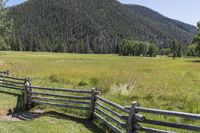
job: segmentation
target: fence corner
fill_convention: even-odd
[[[136,113],[136,109],[135,108],[140,104],[138,102],[134,101],[131,106],[128,118],[126,124],[126,133],[136,133],[137,131],[137,125],[138,125],[136,120],[135,117]]]
[[[99,95],[99,92],[98,92],[96,87],[92,89],[91,93],[91,97],[90,110],[90,115],[89,119],[92,120],[94,116],[93,113],[94,115],[95,107],[96,99],[96,95]]]
[[[32,90],[31,86],[30,79],[29,77],[26,77],[24,81],[24,102],[23,106],[24,104],[24,109],[27,110],[29,110],[31,107],[31,103],[32,105],[31,101],[32,95]]]

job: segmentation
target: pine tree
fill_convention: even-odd
[[[175,59],[177,57],[181,57],[181,46],[179,42],[175,40],[174,39],[171,46],[171,50],[173,59]]]
[[[198,35],[193,39],[193,43],[196,43],[197,44],[196,49],[197,56],[199,56],[200,58],[200,23],[199,21],[197,25],[198,29]]]
[[[6,43],[8,43],[8,38],[9,34],[11,31],[12,21],[9,21],[7,17],[7,11],[8,11],[5,7],[5,2],[4,0],[0,0],[0,50],[5,50],[10,49],[10,46]]]

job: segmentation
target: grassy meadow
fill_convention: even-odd
[[[19,76],[29,76],[32,80],[32,85],[37,86],[58,87],[63,88],[86,89],[90,89],[96,86],[101,91],[101,95],[106,98],[122,105],[131,105],[132,101],[137,101],[142,105],[140,106],[155,108],[181,111],[193,113],[200,113],[200,58],[178,58],[174,60],[171,58],[159,56],[154,58],[144,57],[124,57],[109,55],[97,55],[75,54],[54,53],[14,52],[0,52],[0,70],[10,70],[12,75]],[[47,127],[49,129],[49,133],[52,133],[58,129],[62,132],[68,132],[68,127],[73,127],[69,131],[80,132],[92,132],[92,130],[81,124],[71,120],[59,119],[45,116],[33,121],[25,122],[10,122],[4,120],[0,121],[0,132],[7,133],[17,130],[20,132],[25,132],[22,127],[31,127],[25,130],[34,133],[43,132],[44,128],[42,127]],[[9,108],[15,106],[16,102],[15,103],[16,98],[5,94],[0,94],[0,115],[5,114]],[[167,118],[160,116],[150,116],[160,119],[165,119],[186,123],[195,124],[200,126],[200,122],[195,122],[188,120],[172,118]],[[57,122],[58,127],[50,126]]]

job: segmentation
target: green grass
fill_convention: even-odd
[[[62,119],[51,117],[44,116],[44,117],[31,121],[19,121],[15,122],[11,121],[0,121],[0,132],[3,133],[44,133],[57,133],[55,132],[62,133],[92,133],[94,132],[101,133],[104,131],[94,127],[96,126],[90,122],[85,121],[80,119],[81,120],[72,120],[65,118],[67,119]]]
[[[29,76],[32,80],[32,85],[46,86],[51,87],[60,87],[86,89],[90,89],[95,86],[101,90],[103,97],[123,105],[130,105],[134,101],[138,101],[141,105],[141,106],[154,108],[174,110],[195,113],[200,113],[200,63],[198,58],[178,58],[174,60],[166,57],[147,58],[143,57],[122,57],[110,55],[96,55],[74,54],[50,53],[17,52],[1,52],[0,57],[0,68],[3,70],[9,69],[15,76]],[[9,97],[11,103],[5,100],[7,98],[1,98],[0,103],[0,109],[6,108],[12,103],[14,104],[14,98]],[[179,122],[195,124],[194,122],[180,119],[168,118],[156,116],[155,119],[168,119]],[[47,117],[35,121],[48,121]],[[195,125],[200,125],[200,122],[196,122]],[[0,129],[5,125],[0,124]],[[5,121],[0,123],[6,123]],[[32,124],[32,122],[26,125]],[[12,124],[16,126],[16,123]]]
[[[95,132],[100,133],[104,133],[104,130],[99,128],[98,126],[93,123],[92,122],[80,117],[76,117],[53,111],[47,111],[47,114],[43,116],[37,118],[33,120],[23,121],[19,121],[15,119],[11,121],[5,117],[8,113],[10,109],[12,109],[16,107],[17,96],[9,95],[0,93],[0,133],[54,133],[58,132],[59,133],[70,133],[68,132],[75,133],[93,133]]]

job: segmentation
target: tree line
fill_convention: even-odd
[[[160,48],[160,49],[155,45],[157,44],[146,42],[132,40],[128,40],[124,39],[121,43],[119,47],[119,55],[126,56],[146,56],[153,57],[157,55],[163,55],[173,57],[173,58],[180,57],[183,55],[192,56],[196,56],[200,57],[200,21],[197,25],[198,29],[198,33],[194,38],[191,44],[187,47],[186,51],[183,51],[183,49],[181,43],[176,40],[173,40],[169,48]]]
[[[122,41],[119,47],[119,55],[126,56],[149,56],[151,57],[156,56],[157,50],[157,46],[156,48],[155,44],[150,43],[146,42],[131,40],[126,40],[126,39]]]
[[[163,48],[159,49],[156,45],[157,44],[152,43],[139,41],[131,40],[126,40],[126,39],[122,41],[119,47],[119,55],[126,56],[142,56],[155,57],[157,55],[163,55],[172,56],[173,58],[177,57],[181,57],[182,52],[181,48],[181,44],[177,41],[174,40],[171,45],[170,48]]]
[[[87,27],[93,23],[91,21],[87,21],[88,18],[79,17],[79,21],[75,22],[78,23],[73,29],[67,29],[71,32],[66,32],[66,34],[62,34],[64,30],[57,34],[56,33],[57,38],[53,38],[56,36],[51,36],[50,32],[45,32],[47,33],[42,32],[42,28],[38,27],[37,29],[31,30],[27,36],[22,36],[20,37],[16,34],[22,34],[18,32],[25,32],[29,29],[16,30],[13,26],[13,20],[9,17],[7,8],[5,8],[5,0],[0,0],[0,25],[1,23],[0,30],[0,50],[6,50],[29,51],[46,51],[57,52],[80,53],[97,53],[95,54],[104,53],[104,54],[113,53],[118,54],[124,56],[146,56],[153,57],[157,55],[163,55],[170,56],[174,58],[177,57],[181,57],[181,55],[194,56],[200,56],[200,21],[197,26],[198,28],[198,34],[194,38],[192,44],[188,46],[186,51],[183,51],[183,46],[178,40],[174,40],[170,43],[168,47],[160,47],[158,44],[140,41],[138,41],[131,39],[126,39],[122,40],[123,36],[119,35],[113,36],[99,28],[94,26],[93,28]],[[26,25],[30,25],[34,24],[30,21],[27,21]],[[65,35],[66,40],[62,40],[62,39],[58,37],[64,37]],[[46,11],[38,11],[45,15]],[[37,32],[41,32],[42,36],[38,36]],[[59,26],[51,27],[50,31]],[[57,21],[60,21],[64,18],[57,18]],[[87,32],[77,32],[80,31],[84,31],[87,30]],[[28,18],[29,14],[24,15]],[[78,25],[82,25],[82,27],[78,27]],[[34,27],[40,24],[36,24]],[[49,39],[50,36],[53,39]],[[101,31],[100,33],[96,31]],[[17,11],[21,12],[22,10]],[[90,35],[87,33],[91,33]]]
[[[11,49],[10,45],[8,45],[9,37],[10,34],[12,30],[12,23],[11,19],[8,19],[7,15],[8,11],[5,7],[6,1],[2,0],[0,0],[0,50],[6,50]]]
[[[192,44],[188,46],[187,51],[187,56],[196,56],[200,57],[200,21],[197,25],[198,29],[198,33],[194,38]]]

